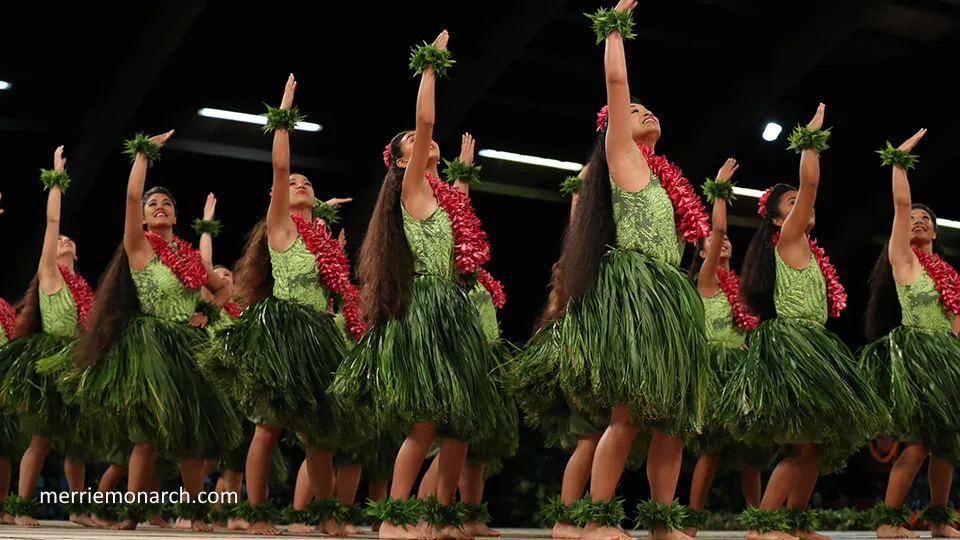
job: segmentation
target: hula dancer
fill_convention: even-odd
[[[758,203],[763,222],[753,238],[745,258],[740,292],[745,307],[760,318],[760,325],[748,336],[748,355],[729,377],[718,410],[727,430],[739,440],[748,444],[790,444],[790,453],[779,462],[769,481],[759,507],[746,509],[741,518],[751,540],[793,538],[792,534],[808,540],[825,538],[812,531],[816,523],[807,508],[819,474],[841,470],[849,456],[883,429],[888,415],[874,390],[856,369],[851,352],[836,335],[823,328],[828,316],[837,317],[845,306],[846,294],[831,263],[809,234],[815,223],[814,205],[820,180],[819,152],[825,149],[829,131],[822,128],[825,107],[822,103],[808,126],[797,128],[790,138],[792,148],[800,153],[799,189],[781,183],[769,189]],[[789,516],[782,514],[781,505],[788,504]]]
[[[592,17],[599,42],[606,40],[605,67],[608,104],[599,115],[600,132],[594,144],[559,261],[562,282],[560,303],[568,305],[561,327],[562,354],[559,376],[563,391],[579,409],[590,415],[609,414],[610,421],[599,443],[592,466],[590,497],[577,503],[576,513],[587,525],[582,538],[592,540],[631,538],[618,526],[625,514],[614,493],[634,442],[643,427],[645,439],[652,436],[647,464],[652,500],[638,505],[638,524],[649,531],[653,539],[682,538],[684,509],[673,501],[682,458],[682,435],[701,429],[708,369],[702,303],[687,277],[679,269],[685,240],[693,242],[707,234],[707,216],[693,188],[678,168],[652,150],[660,137],[660,122],[651,112],[630,95],[622,40],[632,37],[634,0],[621,0],[613,11],[602,10]]]
[[[708,202],[713,204],[712,230],[709,236],[697,242],[695,256],[688,273],[695,282],[704,304],[707,340],[714,376],[710,379],[717,385],[710,395],[720,395],[728,375],[741,364],[746,354],[745,332],[756,327],[759,319],[746,311],[739,298],[739,278],[730,268],[732,246],[727,236],[727,203],[734,200],[731,178],[739,166],[735,159],[728,159],[720,170],[715,180],[708,181],[704,186]],[[696,535],[702,523],[703,510],[715,472],[723,461],[739,464],[744,497],[748,507],[760,505],[761,481],[759,467],[765,466],[773,457],[776,448],[755,448],[737,444],[722,428],[714,410],[708,407],[704,434],[691,436],[687,440],[688,449],[698,456],[690,491],[690,515],[684,533],[691,537]],[[722,460],[726,454],[731,459]]]
[[[6,502],[9,491],[12,458],[19,458],[22,454],[22,449],[15,443],[22,438],[22,433],[16,417],[10,414],[4,409],[0,409],[0,521],[4,524],[15,524],[15,518],[6,511]],[[0,356],[4,355],[1,349],[14,338],[18,315],[13,307],[0,297]],[[4,211],[0,209],[0,215]]]
[[[917,159],[911,152],[927,131],[923,128],[898,148],[888,147],[880,152],[884,165],[893,165],[892,186],[895,215],[890,240],[877,262],[870,280],[871,292],[866,321],[868,338],[874,340],[861,354],[862,371],[876,374],[881,395],[891,405],[892,427],[890,434],[905,445],[891,471],[885,497],[875,510],[878,521],[877,536],[881,538],[918,538],[919,534],[909,531],[905,526],[910,522],[911,512],[903,501],[926,457],[930,456],[928,475],[930,490],[930,505],[920,513],[920,519],[930,525],[933,537],[960,537],[960,533],[951,524],[957,521],[957,514],[948,504],[954,468],[960,461],[960,370],[957,365],[960,358],[960,299],[957,295],[960,280],[955,269],[942,258],[935,213],[924,205],[912,202],[907,173]]]
[[[383,153],[388,169],[358,260],[364,319],[373,325],[339,369],[332,393],[347,406],[370,406],[381,427],[410,426],[407,437],[397,456],[389,498],[375,502],[371,514],[383,523],[379,531],[380,538],[463,538],[464,513],[454,500],[468,444],[493,438],[508,413],[505,397],[489,375],[497,368],[497,358],[484,334],[480,317],[460,281],[474,279],[482,264],[489,259],[489,245],[465,195],[438,178],[439,147],[431,140],[435,118],[434,92],[435,78],[443,75],[452,62],[447,46],[448,34],[444,30],[433,44],[415,49],[411,64],[422,77],[417,103],[416,130],[397,133]],[[410,500],[409,495],[430,446],[438,437],[442,439],[437,498],[426,501]]]
[[[203,490],[204,458],[212,458],[239,443],[239,424],[228,401],[201,375],[193,351],[209,340],[202,327],[219,315],[231,292],[225,282],[203,263],[198,251],[172,233],[177,221],[177,205],[170,191],[158,186],[144,193],[146,170],[159,156],[160,147],[173,135],[173,131],[150,138],[140,134],[125,145],[133,161],[127,187],[124,237],[101,281],[89,331],[78,346],[76,362],[83,371],[76,394],[81,406],[113,419],[134,445],[129,462],[128,490],[136,494],[136,501],[123,507],[117,529],[132,530],[155,514],[159,497],[148,494],[158,455],[179,459],[184,490],[191,495],[191,502],[182,502],[174,509],[178,517],[191,520],[193,531],[212,531],[205,521],[209,507],[196,499]],[[200,289],[205,286],[214,292],[214,304],[202,302]]]
[[[317,204],[312,184],[304,175],[291,174],[289,133],[302,118],[293,104],[296,82],[292,74],[288,78],[279,108],[268,107],[266,132],[273,132],[273,171],[271,199],[266,217],[250,232],[243,257],[238,264],[235,279],[241,303],[246,306],[236,323],[216,333],[211,350],[203,354],[204,364],[221,371],[221,382],[230,388],[242,411],[257,426],[245,462],[248,501],[240,507],[240,516],[250,523],[249,534],[279,535],[272,523],[280,516],[266,499],[272,457],[283,428],[297,433],[306,444],[306,456],[313,492],[322,500],[333,500],[333,451],[350,440],[345,430],[355,423],[324,394],[346,353],[345,341],[326,312],[329,299],[335,297],[347,315],[349,330],[359,336],[365,327],[359,316],[358,293],[349,280],[350,266],[343,251],[322,220],[312,217]]]
[[[19,526],[38,526],[32,514],[40,508],[33,496],[43,464],[53,445],[65,455],[64,467],[71,493],[83,493],[86,460],[96,445],[89,418],[83,418],[76,406],[66,404],[57,387],[58,374],[72,365],[72,343],[88,320],[88,315],[94,301],[92,289],[75,270],[77,251],[75,241],[60,233],[60,210],[62,193],[68,188],[70,182],[61,145],[55,150],[53,170],[42,170],[41,179],[49,191],[46,213],[46,227],[38,271],[24,296],[22,313],[17,322],[16,340],[0,350],[0,371],[2,375],[0,398],[6,408],[20,417],[23,430],[31,436],[30,446],[21,459],[18,496],[9,498],[7,505]],[[71,520],[86,527],[93,527],[86,505],[77,500],[66,506]]]

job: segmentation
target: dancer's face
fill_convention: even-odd
[[[911,210],[910,216],[911,230],[911,245],[922,247],[931,244],[938,236],[931,217],[928,212],[920,208]]]
[[[653,113],[641,104],[637,103],[630,104],[631,116],[632,136],[635,141],[648,143],[655,142],[659,139],[661,133],[661,129],[659,121]]]
[[[289,180],[289,202],[290,206],[307,206],[312,207],[316,201],[312,184],[305,176],[298,174],[292,174]]]
[[[725,235],[723,239],[723,244],[721,248],[720,259],[721,263],[728,261],[732,254],[732,245],[727,236]],[[700,252],[700,258],[706,258],[713,241],[713,235],[708,235],[704,240],[703,248]]]
[[[402,138],[400,144],[402,153],[402,157],[396,161],[401,168],[406,168],[407,164],[413,155],[415,132],[409,130]],[[440,158],[440,152],[438,144],[434,141],[431,141],[429,149],[428,165],[434,165],[438,163]]]
[[[73,239],[65,235],[60,235],[58,240],[57,253],[57,257],[68,256],[75,260],[77,259],[77,248]]]
[[[143,208],[144,222],[149,229],[172,228],[177,222],[176,218],[174,201],[168,195],[161,193],[155,193],[146,200]]]
[[[773,219],[773,223],[779,227],[782,227],[785,221],[792,211],[795,205],[798,191],[792,190],[783,193],[777,205],[779,217]],[[805,232],[809,233],[815,225],[815,210],[812,214],[805,230]]]

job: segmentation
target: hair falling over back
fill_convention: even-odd
[[[776,281],[776,264],[775,253],[776,247],[773,243],[773,235],[781,230],[772,220],[784,217],[779,215],[779,203],[784,193],[798,189],[790,185],[781,183],[775,185],[767,198],[765,210],[766,214],[761,225],[754,235],[746,252],[743,264],[740,291],[741,300],[750,311],[760,317],[761,321],[777,317],[774,299],[774,293]]]
[[[895,328],[902,324],[902,310],[896,290],[896,284],[889,259],[889,241],[884,246],[874,266],[868,281],[868,286],[870,294],[864,317],[864,332],[868,341],[873,341],[886,335]],[[938,231],[936,214],[924,204],[914,203],[911,208],[922,210],[929,215],[935,231]],[[941,257],[946,256],[939,239],[934,239],[932,245],[932,252]]]
[[[22,338],[42,331],[42,322],[39,304],[39,275],[35,274],[22,298],[17,304],[16,308],[19,313],[14,333],[14,338]]]
[[[135,285],[131,276],[129,261],[121,241],[101,278],[95,292],[95,299],[86,332],[81,339],[76,350],[75,364],[82,369],[94,364],[108,351],[113,347],[128,321],[139,313],[139,302]]]
[[[239,303],[244,307],[260,301],[272,295],[274,284],[267,234],[267,224],[265,216],[253,228],[248,235],[243,254],[236,264],[234,274],[234,295]]]
[[[698,275],[705,260],[700,254],[705,248],[705,237],[697,239],[692,257],[691,263],[687,270],[687,274],[691,281],[693,281],[695,286],[698,278]]]
[[[380,190],[374,210],[357,258],[357,269],[360,287],[362,317],[371,325],[381,324],[404,314],[408,306],[410,285],[414,276],[413,259],[404,235],[401,205],[402,182],[405,170],[397,165],[397,160],[402,157],[401,140],[407,132],[403,131],[394,136],[389,145],[389,167]]]

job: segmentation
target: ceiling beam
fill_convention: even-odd
[[[671,144],[671,154],[684,169],[693,172],[711,168],[728,153],[738,137],[731,136],[717,137],[718,126],[728,125],[733,118],[755,119],[764,115],[780,96],[798,81],[857,29],[868,21],[874,9],[884,4],[889,0],[845,0],[824,2],[795,32],[786,34],[779,44],[769,55],[770,62],[757,62],[755,70],[742,76],[733,77],[725,100],[712,107],[710,113],[703,116],[699,124],[692,127],[685,138],[676,145]],[[795,15],[786,10],[780,23],[787,27]],[[810,110],[814,110],[817,97],[812,96]],[[752,129],[757,126],[740,125],[733,128]],[[757,44],[750,40],[747,45],[753,49]],[[750,53],[744,51],[746,58]]]
[[[251,148],[191,139],[171,138],[165,146],[167,149],[192,153],[194,154],[265,163],[272,163],[271,150],[259,148]],[[341,173],[348,173],[353,171],[348,162],[342,162],[328,159],[292,154],[290,160],[293,167]]]

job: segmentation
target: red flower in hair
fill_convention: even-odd
[[[949,313],[955,315],[960,315],[960,292],[958,288],[960,284],[960,277],[955,269],[948,263],[935,254],[928,254],[914,247],[913,250],[927,274],[934,280],[936,288],[940,295],[940,300],[946,307]]]
[[[601,109],[597,114],[597,132],[600,132],[603,128],[606,119],[608,114],[608,106],[606,105],[601,108]]]
[[[94,302],[94,295],[93,291],[87,282],[78,273],[71,273],[66,266],[58,264],[58,268],[65,283],[73,298],[77,312],[78,324],[85,327],[88,321],[88,316]]]
[[[745,330],[750,330],[756,327],[759,322],[759,317],[750,313],[742,303],[739,296],[740,279],[733,270],[728,271],[719,266],[716,271],[719,281],[721,289],[727,298],[730,305],[734,320],[737,325]]]
[[[766,205],[770,195],[774,187],[769,187],[760,198],[758,202],[758,214],[765,218],[767,217]]]
[[[823,248],[818,246],[816,240],[807,235],[809,247],[826,282],[826,290],[828,310],[829,317],[834,318],[839,317],[842,310],[845,309],[847,302],[847,294],[843,286],[839,281],[838,274],[835,267],[831,263]],[[772,241],[775,247],[777,245],[780,237],[780,232],[778,231],[772,236]]]
[[[12,340],[14,337],[18,315],[13,307],[7,302],[4,299],[0,298],[0,328],[6,336],[7,338]]]
[[[165,242],[161,236],[151,231],[146,231],[145,235],[159,258],[176,276],[181,283],[188,289],[198,289],[207,283],[208,276],[201,259],[199,251],[193,248],[191,244],[173,235],[172,243],[177,246],[176,252]]]
[[[384,163],[387,168],[389,168],[391,163],[390,156],[390,148],[391,144],[389,142],[385,147],[384,151],[383,152],[383,157]]]

